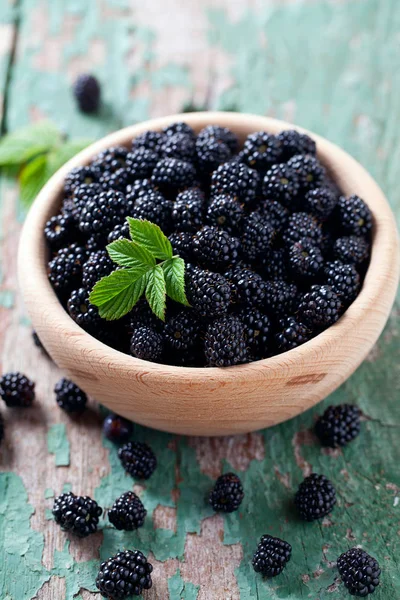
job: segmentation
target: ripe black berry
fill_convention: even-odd
[[[337,561],[338,570],[345,586],[351,595],[359,597],[365,597],[374,592],[380,582],[380,578],[381,570],[376,559],[360,548],[353,548],[340,555]]]
[[[56,292],[64,293],[69,291],[78,283],[82,274],[82,268],[87,258],[87,253],[86,249],[76,244],[71,244],[70,246],[60,249],[52,260],[48,263],[48,276],[51,283]]]
[[[77,496],[71,492],[60,495],[54,500],[53,513],[56,523],[59,524],[64,531],[69,531],[79,537],[86,537],[96,531],[98,526],[99,518],[102,513],[102,509],[98,506],[97,502],[88,497]]]
[[[96,579],[96,585],[103,597],[109,600],[123,600],[133,595],[138,596],[142,594],[143,590],[150,589],[152,585],[151,574],[153,568],[144,555],[138,550],[127,550],[117,554],[101,564],[99,572]]]
[[[99,175],[96,169],[91,166],[81,166],[73,169],[69,172],[65,178],[64,185],[64,195],[67,197],[71,197],[75,190],[83,184],[87,185],[96,183]]]
[[[285,162],[294,156],[303,154],[316,155],[316,143],[307,135],[294,130],[284,130],[276,136],[280,144],[281,157]]]
[[[289,283],[283,280],[276,279],[276,280],[265,282],[265,302],[264,302],[267,312],[270,311],[270,314],[277,316],[283,316],[289,314],[294,310],[297,300],[297,288],[295,284]]]
[[[80,413],[85,409],[87,402],[87,395],[73,382],[64,378],[63,378],[57,382],[54,389],[57,405],[63,410],[68,413]]]
[[[126,443],[131,437],[133,433],[133,423],[130,421],[116,414],[110,414],[103,420],[103,433],[105,437],[114,443],[121,444]]]
[[[280,248],[275,250],[273,249],[258,257],[257,264],[257,270],[265,280],[287,280],[287,270],[286,254],[284,249]]]
[[[321,220],[326,220],[331,214],[337,203],[337,198],[333,192],[329,188],[325,187],[326,188],[316,188],[309,191],[305,197],[305,208],[311,213]]]
[[[147,149],[143,147],[140,147],[133,150],[126,155],[125,166],[130,182],[139,179],[143,179],[150,177],[159,159],[159,154],[155,151]]]
[[[306,521],[311,521],[322,518],[331,512],[336,502],[336,492],[331,482],[323,475],[318,475],[314,473],[309,476],[301,483],[295,496],[295,504],[301,518]]]
[[[293,349],[307,342],[313,336],[310,327],[301,322],[295,317],[288,317],[281,320],[279,324],[279,329],[275,336],[277,347],[283,352]]]
[[[158,225],[166,233],[171,230],[172,217],[173,203],[165,198],[160,192],[156,191],[145,195],[137,199],[133,208],[129,212],[131,217],[139,219],[148,220]]]
[[[186,292],[189,303],[202,317],[212,318],[225,314],[228,310],[231,298],[231,291],[229,283],[226,278],[219,274],[203,270],[196,267],[191,267],[186,269]]]
[[[355,267],[350,264],[344,264],[339,261],[335,261],[326,264],[324,270],[324,277],[326,282],[338,296],[344,305],[348,305],[357,297],[360,287],[360,277]]]
[[[262,172],[267,171],[269,167],[278,161],[280,157],[280,146],[279,142],[275,136],[266,132],[261,131],[250,134],[247,138],[243,146],[242,157],[243,161],[250,167]]]
[[[148,479],[157,467],[157,460],[152,450],[147,444],[139,442],[129,442],[119,448],[118,455],[125,471],[135,478],[142,479]]]
[[[305,238],[312,240],[318,246],[322,244],[323,234],[321,223],[313,216],[304,212],[295,212],[290,217],[286,228],[283,234],[283,239],[287,245],[291,245],[296,242]]]
[[[0,396],[4,401],[7,406],[12,408],[17,407],[30,407],[32,404],[35,397],[35,384],[23,374],[19,372],[10,372],[3,375],[0,379]]]
[[[106,234],[117,224],[122,222],[126,215],[126,200],[124,195],[118,191],[111,190],[102,192],[87,202],[82,211],[80,217],[79,227],[81,231],[87,234],[99,232],[105,232]]]
[[[130,351],[133,356],[140,359],[155,362],[159,362],[163,354],[164,344],[163,337],[153,329],[145,326],[139,326],[133,331],[130,342]]]
[[[344,263],[357,265],[360,265],[367,260],[369,253],[369,244],[365,238],[360,236],[351,235],[338,238],[333,245],[333,253],[334,257]]]
[[[219,166],[212,175],[211,182],[211,196],[213,197],[219,194],[228,194],[232,196],[241,203],[248,204],[255,200],[257,190],[259,182],[259,176],[257,171],[249,168],[245,165],[240,163],[228,162]]]
[[[350,234],[359,236],[368,235],[372,228],[372,216],[369,208],[362,199],[355,195],[352,195],[348,197],[341,196],[338,201],[337,209],[341,230]]]
[[[114,503],[108,514],[109,521],[119,530],[132,531],[137,529],[143,525],[147,512],[138,496],[133,491],[129,491],[122,494]]]
[[[194,310],[188,309],[183,309],[169,319],[167,321],[165,327],[165,338],[166,342],[171,349],[178,352],[187,351],[191,348],[196,345],[200,338],[201,324],[197,314]]]
[[[290,270],[294,278],[303,279],[307,278],[308,279],[315,278],[320,271],[323,265],[323,257],[320,250],[310,238],[304,238],[296,242],[288,249],[288,259]]]
[[[361,411],[357,406],[346,404],[329,406],[322,415],[318,419],[315,425],[315,432],[321,443],[325,446],[334,448],[346,445],[356,437],[357,437],[360,431],[360,421]]]
[[[73,320],[84,329],[90,332],[95,330],[100,325],[101,321],[97,308],[89,302],[89,290],[85,288],[80,288],[72,292],[67,304],[68,311]]]
[[[304,192],[321,186],[325,176],[325,169],[315,156],[302,154],[293,156],[287,163],[297,174],[300,187]]]
[[[250,306],[259,306],[263,305],[265,298],[265,283],[260,275],[248,268],[234,267],[225,273],[225,276],[231,284],[232,294],[233,301],[244,303]]]
[[[243,501],[244,495],[243,487],[239,477],[233,473],[227,473],[220,476],[217,480],[209,497],[209,502],[215,512],[221,512],[230,513],[237,510]]]
[[[117,171],[125,166],[126,157],[128,153],[128,149],[123,146],[115,146],[104,150],[94,157],[90,166],[97,173],[104,173],[106,172],[111,173]]]
[[[174,232],[169,237],[174,253],[174,254],[178,255],[186,261],[191,261],[194,259],[193,250],[193,234],[188,232]]]
[[[245,326],[245,336],[251,351],[258,355],[263,356],[267,352],[271,329],[271,322],[268,316],[260,311],[259,309],[249,306],[241,309],[238,313],[239,318]]]
[[[182,190],[195,184],[196,176],[196,168],[189,162],[173,158],[164,158],[159,161],[155,167],[151,179],[154,185],[159,187],[167,192]]]
[[[114,265],[106,250],[99,250],[99,251],[91,253],[88,259],[83,266],[82,281],[84,287],[88,290],[92,290],[93,286],[102,278],[110,274],[114,270]]]
[[[175,122],[168,126],[163,129],[163,133],[168,137],[172,136],[178,133],[183,133],[193,138],[195,137],[195,133],[191,126],[184,122]]]
[[[73,238],[76,232],[74,219],[71,213],[64,213],[66,214],[61,214],[51,217],[46,223],[44,231],[45,237],[49,245],[53,249],[60,248]]]
[[[204,193],[198,188],[191,188],[179,193],[173,206],[172,219],[174,225],[177,231],[184,232],[195,232],[200,229],[203,223],[204,211]]]
[[[300,301],[298,309],[299,315],[305,322],[311,326],[325,328],[335,323],[339,318],[342,307],[342,302],[336,293],[327,285],[322,286],[318,285],[314,285],[309,292],[304,295]]]
[[[253,567],[256,572],[260,572],[264,577],[274,577],[280,574],[283,570],[291,557],[292,548],[290,544],[276,537],[268,535],[263,535],[258,545],[252,561]]]
[[[162,147],[166,139],[166,137],[164,133],[153,131],[147,131],[135,138],[132,142],[132,149],[143,148],[157,152],[160,156],[162,149]]]
[[[114,241],[122,239],[129,239],[129,227],[128,222],[124,222],[115,226],[110,232],[107,237],[107,243],[109,244],[113,242]]]
[[[268,218],[257,212],[252,212],[245,221],[242,232],[242,250],[245,256],[250,260],[255,260],[270,249],[276,236],[276,231],[268,219]]]
[[[299,178],[295,170],[285,163],[273,165],[267,172],[263,180],[262,192],[265,197],[270,200],[275,200],[280,202],[289,208],[295,206],[297,195],[299,191]]]
[[[204,226],[194,237],[193,243],[195,256],[200,264],[204,267],[212,268],[218,270],[225,268],[229,265],[236,263],[238,259],[240,242],[238,238],[230,236],[227,231],[218,229],[216,227]]]
[[[195,150],[196,146],[195,139],[190,135],[180,132],[182,133],[176,133],[170,136],[167,136],[165,142],[162,147],[162,155],[169,158],[175,158],[189,162],[193,162],[195,157]]]
[[[214,171],[222,164],[227,162],[231,156],[231,152],[227,144],[214,139],[203,140],[199,137],[196,142],[196,162],[199,173],[207,178]]]
[[[99,82],[93,75],[85,74],[80,74],[74,84],[74,94],[79,108],[82,112],[89,113],[97,112],[100,104],[101,90]]]
[[[197,138],[200,142],[211,141],[211,140],[221,144],[225,144],[229,149],[232,154],[236,153],[238,148],[238,139],[235,133],[228,128],[215,125],[209,125],[202,129],[199,133]]]
[[[241,228],[242,223],[244,216],[244,211],[242,205],[232,197],[226,194],[215,195],[208,207],[206,219],[210,225],[221,228],[233,235],[237,234]]]
[[[204,344],[206,360],[209,366],[220,367],[224,367],[231,366],[248,362],[248,355],[244,324],[239,318],[233,315],[228,315],[219,318],[210,323],[206,330]]]
[[[289,217],[289,210],[277,201],[273,200],[264,200],[259,208],[260,213],[268,220],[274,229],[278,232],[282,231],[287,225]]]

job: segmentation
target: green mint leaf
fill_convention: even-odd
[[[111,259],[120,266],[134,268],[146,265],[150,268],[154,267],[156,263],[155,259],[149,251],[144,247],[132,241],[125,239],[121,239],[113,242],[107,246],[107,250]]]
[[[61,137],[60,133],[56,126],[50,121],[43,120],[5,135],[0,141],[0,166],[11,165],[21,165],[39,154],[48,152],[52,148],[61,142]]]
[[[173,253],[171,243],[162,231],[159,226],[146,220],[135,219],[130,217],[127,217],[132,240],[145,247],[156,259],[164,260],[172,258]]]
[[[166,285],[166,292],[169,297],[178,302],[187,306],[190,306],[185,293],[185,264],[183,259],[175,255],[174,257],[163,262],[161,266],[162,266],[164,273]]]
[[[142,265],[142,268],[132,269],[123,269],[117,270],[102,279],[96,283],[90,295],[89,299],[91,303],[99,308],[99,313],[101,317],[107,320],[114,320],[119,319],[130,311],[144,293],[146,285],[148,267]]]
[[[40,155],[30,161],[22,170],[19,178],[20,188],[20,198],[24,207],[29,207],[48,179],[46,174],[47,162],[45,155]]]
[[[61,144],[50,151],[47,158],[47,173],[48,177],[52,176],[55,172],[78,153],[92,143],[93,140],[87,139],[77,139],[75,140],[69,140]]]
[[[166,300],[166,284],[164,276],[164,272],[161,266],[157,265],[147,274],[146,297],[151,309],[155,315],[164,321],[165,320]]]

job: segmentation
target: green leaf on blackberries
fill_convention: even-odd
[[[158,225],[146,220],[135,219],[127,216],[131,239],[144,247],[157,259],[164,260],[172,258],[173,254],[171,243]]]
[[[147,281],[145,294],[151,309],[156,316],[162,320],[165,321],[166,299],[166,284],[163,270],[161,266],[157,265],[147,273]]]
[[[175,301],[184,305],[189,306],[189,304],[185,292],[185,264],[183,259],[178,256],[175,256],[170,259],[163,262],[161,266],[164,272],[166,287],[166,292],[169,297]]]

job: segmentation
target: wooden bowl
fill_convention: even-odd
[[[140,360],[116,351],[93,338],[77,325],[64,310],[48,282],[46,268],[48,254],[43,234],[44,224],[59,208],[64,177],[71,168],[87,163],[100,151],[113,145],[128,145],[132,138],[149,129],[158,130],[177,120],[184,120],[197,131],[209,124],[227,126],[236,132],[242,141],[251,132],[264,130],[274,133],[294,127],[278,120],[248,114],[205,112],[170,116],[128,127],[106,137],[81,152],[55,174],[40,193],[27,216],[19,247],[19,280],[33,325],[49,353],[62,370],[90,395],[112,410],[138,423],[158,429],[181,434],[200,435],[223,435],[247,432],[274,425],[297,415],[322,400],[348,378],[364,359],[382,331],[393,303],[398,282],[399,266],[398,238],[394,217],[380,188],[362,166],[337,146],[318,136],[310,134],[316,140],[319,156],[345,195],[356,193],[367,202],[373,214],[374,224],[371,260],[361,293],[336,324],[299,348],[271,358],[244,365],[227,368],[187,368],[162,365]]]

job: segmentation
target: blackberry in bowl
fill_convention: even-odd
[[[393,304],[398,278],[398,239],[394,218],[385,197],[367,172],[344,151],[322,138],[273,119],[243,114],[206,112],[165,117],[123,129],[90,146],[57,172],[41,191],[26,220],[19,248],[19,278],[32,322],[54,360],[80,388],[118,414],[145,425],[181,434],[218,435],[254,431],[291,418],[325,398],[359,366],[380,334]],[[44,232],[47,223],[75,200],[69,174],[79,169],[90,172],[92,189],[75,208],[79,240],[61,240],[63,247],[48,246]],[[135,148],[135,140],[156,140],[157,162],[138,152],[134,170],[127,159],[118,164],[121,186],[115,192],[113,179],[105,177],[114,161],[114,150]],[[90,318],[91,326],[84,329],[66,312],[69,298],[78,298],[82,287],[90,292],[77,309],[83,323]],[[321,216],[321,199],[330,178],[340,190]],[[249,135],[252,152],[267,159],[251,161],[241,152]],[[104,280],[124,290],[124,302],[117,304],[118,293],[104,288]],[[300,185],[287,186],[285,163],[293,170]],[[213,165],[204,170],[205,157],[215,156],[218,143],[223,149]],[[150,271],[140,284],[131,278]],[[264,137],[256,132],[268,133],[268,149],[264,149]],[[142,248],[139,262],[132,246]],[[126,217],[132,217],[132,228],[127,227]],[[96,251],[91,245],[96,234]],[[252,310],[257,317],[246,318]],[[193,145],[193,136],[202,141]]]

